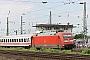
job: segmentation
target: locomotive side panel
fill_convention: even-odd
[[[37,48],[45,47],[48,48],[61,48],[61,44],[58,38],[58,36],[35,36],[37,37],[33,37],[32,45]]]

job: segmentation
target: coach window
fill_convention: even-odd
[[[5,39],[3,39],[3,42],[5,42]]]
[[[23,42],[23,39],[21,39],[21,42]]]
[[[3,40],[5,39],[2,39],[2,42],[5,42]]]
[[[28,41],[27,37],[26,40],[25,38],[26,42]]]
[[[24,42],[26,42],[26,39],[24,37]]]
[[[9,43],[9,38],[8,41]]]
[[[13,39],[13,42],[15,42],[15,39]]]
[[[14,39],[12,39],[12,42],[14,42]]]
[[[2,41],[3,43],[3,38]]]
[[[14,42],[16,42],[16,39],[14,39]]]
[[[11,40],[10,38],[10,42],[13,42]]]
[[[23,42],[23,39],[19,39],[19,42]]]
[[[3,42],[3,39],[0,40]]]
[[[3,38],[2,41],[3,43]]]
[[[0,42],[3,42],[1,40],[0,38]]]
[[[2,39],[0,39],[0,42],[2,42]]]
[[[29,40],[29,38],[26,38],[27,43]]]
[[[21,39],[19,39],[19,42],[21,42]]]
[[[3,42],[3,39],[1,39],[1,42]]]
[[[25,42],[27,42],[27,38],[25,38]]]
[[[1,43],[1,38],[0,41]]]
[[[6,41],[7,43],[7,38]]]

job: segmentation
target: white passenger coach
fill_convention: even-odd
[[[11,46],[15,47],[19,46],[17,47],[27,47],[31,46],[31,36],[34,34],[31,34],[27,35],[19,35],[7,36],[0,36],[0,46],[11,47]]]

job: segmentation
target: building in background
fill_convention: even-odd
[[[72,32],[72,29],[76,27],[72,25],[70,25],[70,23],[65,24],[67,25],[55,24],[35,24],[37,25],[32,27],[36,27],[36,32],[40,31],[45,32],[54,32],[58,31],[63,32]]]

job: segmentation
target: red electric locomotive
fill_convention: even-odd
[[[57,33],[54,32],[50,33],[43,33],[37,34],[32,37],[32,41],[31,45],[34,47],[39,48],[45,47],[46,48],[59,48],[62,49],[60,48],[65,49],[70,49],[74,47],[75,46],[74,43],[74,39],[71,32],[59,32]]]

